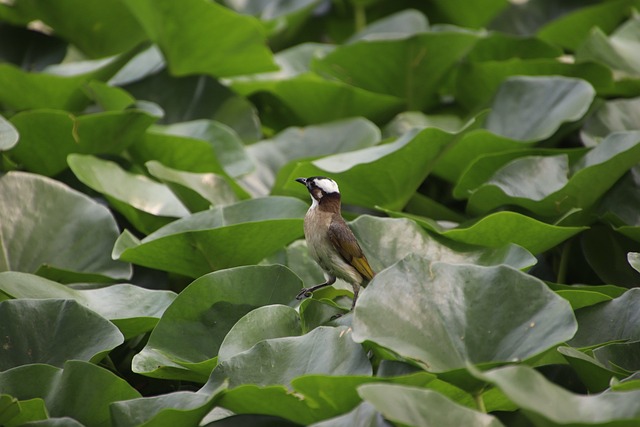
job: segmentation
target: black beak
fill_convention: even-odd
[[[307,180],[306,178],[298,178],[294,180],[306,186]]]

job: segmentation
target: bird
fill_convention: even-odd
[[[334,180],[321,176],[315,176],[307,178],[298,178],[294,180],[304,185],[310,194],[312,203],[304,218],[304,233],[310,255],[323,270],[326,281],[317,285],[302,289],[295,298],[299,300],[312,296],[313,292],[324,287],[332,285],[339,278],[351,284],[353,291],[353,301],[350,310],[354,309],[358,296],[361,287],[365,287],[375,275],[355,236],[341,215],[341,197],[338,185]]]

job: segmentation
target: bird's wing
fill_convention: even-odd
[[[353,233],[340,215],[336,215],[330,225],[328,233],[329,239],[334,247],[346,261],[351,265],[367,280],[371,280],[375,275],[368,262]]]

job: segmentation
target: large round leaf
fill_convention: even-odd
[[[105,319],[72,300],[46,299],[48,300],[9,300],[0,302],[0,335],[2,342],[0,349],[0,371],[25,364],[44,363],[60,367],[68,360],[72,359],[90,361],[98,361],[108,352],[123,342],[123,336],[114,325]]]
[[[76,116],[66,111],[54,110],[37,110],[22,112],[10,118],[20,133],[20,143],[8,153],[11,158],[32,172],[53,176],[67,168],[67,156],[72,153],[99,154],[119,154],[137,139],[142,138],[146,130],[158,117],[140,108],[131,108],[121,111],[112,111]]]
[[[380,140],[380,131],[374,124],[363,118],[354,118],[313,126],[288,128],[268,140],[264,140],[247,147],[248,154],[253,158],[256,165],[256,172],[243,178],[243,182],[256,194],[269,194],[277,173],[283,166],[292,161],[307,158],[323,156],[365,148],[377,144]]]
[[[517,205],[543,216],[559,216],[575,208],[589,208],[628,170],[640,160],[640,131],[613,133],[586,154],[574,164],[570,165],[567,156],[563,154],[552,156],[530,156],[517,159],[498,170],[489,181],[474,191],[469,200],[468,209],[474,213],[483,213],[503,205]]]
[[[32,399],[43,399],[49,416],[57,418],[69,417],[87,426],[105,427],[112,426],[109,406],[116,401],[139,398],[140,394],[124,380],[113,373],[107,370],[86,362],[71,360],[65,363],[63,369],[41,364],[35,364],[18,367],[0,373],[0,393],[6,393],[20,400],[21,404]],[[67,422],[52,425],[68,426],[77,425]]]
[[[165,312],[142,352],[135,356],[133,362],[133,370],[138,373],[161,378],[180,378],[205,381],[216,363],[217,355],[224,338],[237,321],[254,309],[265,305],[290,303],[302,286],[301,280],[287,268],[279,265],[271,266],[250,266],[218,271],[199,278],[182,291],[173,303]]]
[[[274,192],[278,191],[300,195],[304,194],[304,188],[294,181],[297,177],[328,176],[336,180],[340,186],[342,199],[345,203],[371,207],[380,206],[391,209],[402,209],[445,153],[458,142],[464,131],[457,134],[452,134],[436,128],[427,128],[422,130],[411,130],[393,142],[344,153],[337,154],[310,161],[301,161],[281,170],[274,188]]]
[[[153,329],[164,311],[175,298],[176,294],[169,291],[151,290],[128,284],[119,284],[107,286],[103,288],[78,290],[34,275],[16,272],[2,272],[0,276],[0,292],[14,298],[45,299],[43,298],[73,299],[114,323],[127,339]]]
[[[559,386],[545,379],[543,375],[528,366],[509,366],[480,374],[479,377],[496,385],[515,403],[523,409],[525,414],[538,425],[553,426],[569,425],[578,427],[598,425],[609,426],[638,425],[640,421],[640,390],[634,390],[623,392],[607,392],[596,395],[584,395],[574,394]]]
[[[238,321],[231,329],[226,336],[220,347],[218,357],[218,362],[223,362],[240,353],[248,350],[259,342],[264,340],[290,336],[298,336],[302,334],[302,329],[300,316],[296,310],[290,307],[282,305],[270,305],[258,308],[250,312]]]
[[[528,267],[536,263],[535,258],[528,252],[519,246],[511,244],[495,248],[488,248],[452,241],[442,238],[433,237],[413,221],[406,219],[383,218],[363,215],[351,223],[351,227],[356,235],[374,271],[380,271],[411,254],[415,254],[430,259],[456,264],[467,264],[492,265],[507,264],[518,269]]]
[[[129,261],[140,265],[181,274],[194,278],[215,270],[236,266],[256,263],[302,235],[303,231],[302,222],[308,205],[297,199],[280,197],[267,197],[259,199],[253,199],[226,206],[218,206],[171,223],[151,234],[140,241],[131,234],[125,231],[117,241],[113,253],[115,258]]]
[[[575,347],[585,347],[620,340],[640,340],[640,288],[633,288],[617,298],[603,303],[581,309],[576,312],[579,327],[575,337],[571,340],[570,344]]]
[[[405,39],[360,41],[352,44],[340,46],[314,64],[318,73],[328,75],[365,90],[394,96],[404,100],[408,110],[421,110],[431,107],[437,103],[439,90],[453,67],[478,39],[477,35],[470,32],[439,31],[422,33]],[[378,61],[382,57],[386,58],[384,62]]]
[[[525,360],[571,338],[576,330],[576,323],[569,303],[551,291],[540,280],[507,266],[483,267],[465,264],[457,265],[440,262],[430,262],[426,259],[415,255],[410,255],[403,260],[377,275],[358,301],[353,320],[354,338],[357,342],[372,341],[404,357],[412,359],[429,371],[442,372],[463,368],[468,364],[501,363]],[[403,296],[400,304],[397,295]]]
[[[435,391],[393,384],[367,384],[359,387],[358,391],[365,401],[369,402],[388,419],[405,425],[418,427],[425,426],[453,427],[466,426],[501,427],[502,423],[491,415],[481,413],[459,405]]]
[[[204,417],[216,403],[217,394],[210,395],[185,391],[180,391],[156,396],[114,402],[111,407],[111,413],[114,425],[120,427],[132,427],[173,426],[177,425],[188,426],[197,426]]]
[[[0,244],[2,248],[0,260],[0,271],[21,271],[69,279],[82,280],[105,280],[103,276],[121,279],[131,277],[130,265],[113,260],[110,255],[118,232],[115,220],[107,208],[54,180],[26,173],[10,172],[0,178]]]
[[[170,222],[172,218],[180,218],[188,216],[190,212],[186,208],[168,187],[143,175],[131,173],[122,169],[118,164],[88,155],[71,154],[68,158],[68,164],[75,175],[83,183],[106,196],[112,206],[125,216],[136,228],[146,234],[150,233]]]
[[[371,365],[363,348],[352,340],[351,330],[345,327],[335,328],[322,326],[300,337],[286,337],[269,339],[259,342],[250,349],[234,356],[218,365],[212,373],[212,380],[222,382],[227,378],[230,387],[246,384],[253,384],[261,386],[280,384],[289,385],[292,379],[308,374],[345,375],[371,375],[372,371]]]
[[[583,80],[558,76],[541,77],[516,76],[507,79],[499,88],[486,124],[487,129],[499,135],[523,141],[534,141],[541,140],[551,137],[558,129],[562,123],[576,121],[586,113],[595,96],[595,91],[591,85]]]
[[[151,39],[160,46],[174,75],[208,74],[220,77],[272,70],[276,68],[271,52],[266,45],[261,27],[255,18],[237,14],[215,3],[189,0],[179,4],[169,0],[155,1],[126,1],[122,2],[127,6]]]

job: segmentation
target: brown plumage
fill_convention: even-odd
[[[341,208],[340,195],[337,184],[331,179],[323,177],[311,177],[309,178],[299,178],[295,180],[306,186],[312,198],[312,204],[305,217],[304,226],[305,236],[310,255],[320,265],[324,272],[327,280],[323,283],[307,288],[302,289],[296,298],[300,299],[311,296],[314,291],[323,287],[332,285],[337,278],[343,279],[352,285],[354,294],[352,310],[357,300],[360,287],[365,286],[375,275],[355,236],[342,217],[340,209]]]

